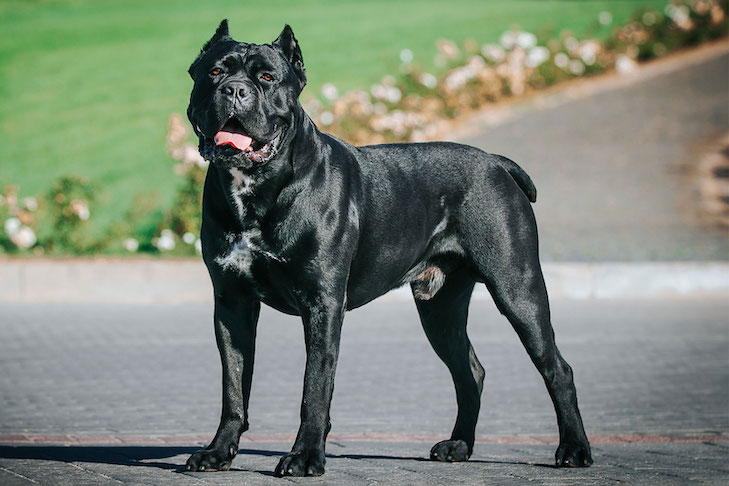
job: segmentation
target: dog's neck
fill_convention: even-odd
[[[349,146],[347,143],[331,135],[320,131],[314,122],[299,104],[295,113],[296,121],[297,131],[291,144],[291,153],[296,154],[296,158],[292,158],[291,161],[295,177],[297,180],[312,172],[326,164],[331,154],[331,150],[332,140],[336,140],[340,145]]]
[[[214,205],[219,210],[233,215],[239,229],[246,230],[260,228],[267,214],[275,207],[282,209],[292,203],[294,198],[310,183],[307,174],[312,174],[322,162],[321,157],[316,155],[327,152],[326,135],[322,134],[300,105],[294,111],[293,127],[297,130],[290,134],[290,138],[274,161],[253,170],[240,168],[222,168],[211,164],[208,171],[206,184],[214,185],[209,196],[214,197],[216,201],[209,200],[207,204]],[[222,198],[213,194],[224,195]]]
[[[233,227],[229,229],[238,231],[260,228],[261,222],[276,202],[277,197],[285,183],[281,181],[282,174],[262,174],[255,171],[248,171],[238,168],[221,168],[210,164],[206,180],[206,191],[205,204],[221,215],[221,220],[226,221]]]

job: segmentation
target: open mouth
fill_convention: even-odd
[[[245,157],[253,162],[266,162],[275,156],[277,152],[277,142],[281,135],[280,130],[269,142],[263,142],[256,140],[248,134],[240,121],[237,117],[230,117],[215,135],[213,139],[216,148],[235,150],[235,151],[242,152]]]

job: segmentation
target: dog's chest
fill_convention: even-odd
[[[265,248],[259,228],[252,228],[239,233],[229,233],[224,236],[227,244],[223,247],[223,251],[215,259],[216,263],[221,266],[223,270],[233,272],[243,277],[253,278],[252,268],[254,263],[282,262],[281,258]]]
[[[252,202],[255,198],[255,182],[253,178],[238,169],[233,168],[229,171],[232,176],[228,193],[235,209],[238,220],[241,224],[242,229],[235,231],[226,232],[223,236],[224,242],[219,248],[218,254],[215,258],[215,262],[226,272],[232,272],[250,280],[253,280],[253,265],[276,263],[283,263],[283,259],[274,253],[264,239],[259,225],[255,220]]]
[[[232,178],[229,189],[229,194],[236,209],[238,218],[242,221],[246,221],[248,214],[248,200],[253,196],[254,186],[254,179],[237,168],[234,168],[229,170]]]

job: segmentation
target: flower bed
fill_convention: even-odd
[[[462,47],[444,39],[437,40],[438,53],[433,63],[444,71],[438,77],[413,63],[413,53],[406,49],[401,52],[400,72],[396,75],[387,76],[368,90],[357,90],[340,95],[334,85],[323,86],[321,99],[311,99],[305,105],[307,111],[323,129],[356,144],[408,141],[415,142],[430,140],[439,136],[447,125],[446,121],[499,100],[546,87],[567,79],[593,75],[612,70],[625,74],[635,69],[637,63],[662,56],[677,49],[719,37],[727,33],[727,1],[700,0],[669,4],[664,12],[639,10],[629,22],[614,29],[610,37],[602,41],[576,38],[567,31],[553,37],[547,35],[541,38],[529,32],[505,31],[497,44],[480,44],[473,40],[466,41]],[[602,12],[596,20],[603,25],[612,24],[610,12]]]
[[[434,63],[442,70],[440,74],[428,72],[413,62],[414,54],[406,49],[400,53],[401,65],[398,74],[386,76],[368,90],[355,90],[341,95],[333,84],[323,85],[321,98],[305,101],[305,108],[321,128],[355,144],[407,141],[417,142],[435,139],[447,128],[448,121],[497,101],[547,87],[564,80],[612,71],[629,74],[640,62],[668,54],[672,51],[726,35],[729,30],[729,0],[697,0],[669,4],[664,11],[642,10],[624,25],[616,26],[607,40],[577,39],[568,32],[542,36],[515,30],[504,32],[497,44],[480,44],[472,39],[461,46],[444,39],[437,40],[438,53]],[[0,253],[56,255],[107,253],[193,255],[200,253],[199,229],[203,182],[207,164],[198,154],[196,145],[189,142],[187,123],[180,115],[172,114],[168,127],[167,148],[171,157],[178,161],[174,171],[184,179],[173,203],[168,211],[161,210],[157,199],[151,195],[139,195],[125,217],[116,223],[102,236],[90,236],[88,222],[93,214],[97,184],[82,177],[62,177],[46,195],[19,199],[17,187],[7,185],[0,194]],[[610,12],[602,12],[596,21],[605,26],[612,23]]]

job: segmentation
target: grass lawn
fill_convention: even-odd
[[[627,1],[469,0],[432,1],[416,0],[301,1],[259,0],[202,1],[196,0],[0,0],[0,185],[19,184],[22,197],[46,192],[54,179],[63,174],[85,175],[101,184],[100,204],[92,209],[95,228],[100,231],[126,211],[135,193],[158,191],[163,202],[169,204],[179,178],[172,173],[173,161],[166,155],[165,138],[168,116],[173,112],[184,113],[191,83],[185,71],[203,43],[209,38],[222,18],[229,17],[232,36],[242,41],[269,42],[276,38],[284,23],[291,24],[302,47],[309,80],[304,96],[315,96],[324,82],[332,82],[342,90],[368,86],[399,67],[399,52],[406,47],[415,53],[415,61],[430,67],[437,38],[445,37],[458,42],[471,37],[480,42],[495,42],[503,31],[515,25],[533,32],[546,28],[571,30],[578,35],[603,35],[607,28],[597,29],[597,13],[608,10],[619,23],[641,6],[665,6],[666,0]]]

